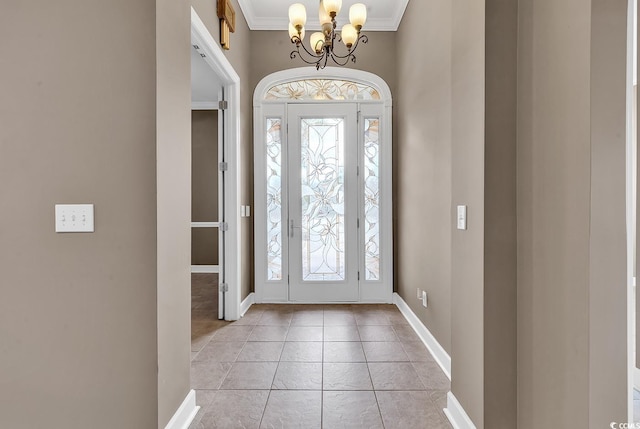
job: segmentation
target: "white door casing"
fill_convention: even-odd
[[[227,292],[219,294],[223,299],[225,320],[236,320],[240,318],[240,310],[242,273],[240,269],[241,245],[239,190],[241,186],[240,179],[240,161],[238,150],[240,143],[240,78],[196,12],[191,7],[191,38],[192,44],[197,45],[204,60],[219,78],[223,88],[224,100],[228,101],[228,108],[225,113],[220,119],[220,128],[224,128],[224,134],[219,141],[223,155],[218,161],[227,163],[229,167],[220,183],[219,194],[224,200],[224,208],[219,221],[225,223],[224,243],[219,254],[221,270],[218,278],[227,285]]]
[[[392,187],[392,168],[391,93],[385,82],[377,76],[364,71],[328,67],[319,71],[314,68],[298,68],[275,73],[262,80],[256,88],[254,96],[254,113],[255,297],[255,302],[392,302],[393,284]],[[300,233],[300,189],[289,183],[292,176],[300,178],[302,174],[291,174],[291,164],[300,169],[300,143],[289,140],[300,133],[299,124],[293,117],[319,117],[345,117],[355,129],[355,135],[345,141],[345,150],[356,173],[350,180],[348,170],[346,182],[355,182],[355,186],[348,187],[355,194],[351,199],[356,215],[346,219],[348,224],[344,233],[358,244],[348,247],[346,257],[355,268],[347,267],[345,284],[353,284],[349,275],[354,274],[356,285],[352,292],[334,285],[323,294],[316,285],[302,283],[299,249],[303,246],[296,238]],[[342,89],[327,89],[328,98],[320,102],[298,93],[300,83],[304,86],[306,82],[322,91],[333,82]],[[293,239],[291,236],[290,220],[294,220]]]

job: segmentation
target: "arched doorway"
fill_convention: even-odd
[[[393,284],[391,93],[386,83],[378,76],[357,70],[329,68],[319,71],[307,67],[283,71],[268,76],[259,83],[254,94],[255,260],[256,302],[392,302]]]

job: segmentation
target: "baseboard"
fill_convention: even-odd
[[[476,427],[469,417],[464,409],[452,392],[448,392],[447,397],[447,408],[444,409],[444,412],[451,424],[454,429],[476,429]]]
[[[255,294],[252,292],[242,301],[240,309],[240,315],[243,316],[249,309],[254,303],[254,300]]]
[[[169,422],[165,427],[165,429],[188,429],[193,420],[201,407],[196,405],[196,392],[192,389],[185,398],[183,402]]]
[[[393,301],[403,315],[428,349],[449,379],[451,379],[451,359],[447,352],[439,343],[433,335],[417,316],[415,314],[401,296],[394,292],[393,297]]]
[[[217,265],[192,265],[191,268],[191,273],[199,273],[206,274],[219,273],[219,266]]]

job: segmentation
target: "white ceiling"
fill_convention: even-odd
[[[191,46],[191,79],[192,103],[214,103],[218,101],[218,95],[222,85],[217,76],[209,65],[205,61],[195,49]]]
[[[319,0],[237,0],[251,30],[288,30],[288,9],[291,4],[298,2],[304,4],[307,10],[307,29],[312,30],[319,30],[318,15]],[[342,10],[338,16],[338,28],[348,22],[348,11],[350,6],[355,3],[361,2],[367,5],[368,17],[367,22],[364,27],[364,31],[396,31],[399,25],[409,0],[343,0]]]

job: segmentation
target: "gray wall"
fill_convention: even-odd
[[[467,231],[452,230],[452,274],[451,297],[452,302],[451,325],[452,390],[478,428],[484,427],[484,287],[484,234],[485,218],[484,195],[485,166],[484,162],[485,142],[485,1],[454,0],[452,11],[452,210],[457,205],[467,205]]]
[[[154,428],[158,426],[158,378],[156,252],[156,1],[145,0],[130,2],[61,0],[54,3],[44,1],[3,3],[0,19],[0,66],[3,72],[0,81],[0,196],[0,273],[0,428]],[[95,203],[96,229],[94,234],[55,234],[54,229],[54,207],[56,203]]]
[[[624,112],[626,2],[591,1],[589,9],[571,1],[519,1],[493,0],[481,3],[459,0],[451,4],[410,2],[398,35],[399,92],[398,185],[398,264],[399,292],[410,304],[421,277],[415,265],[423,266],[436,250],[451,247],[451,257],[435,256],[442,264],[451,263],[451,279],[433,269],[423,274],[425,288],[438,296],[436,276],[444,283],[441,294],[451,293],[450,307],[438,306],[415,312],[452,354],[452,390],[478,428],[522,427],[535,428],[577,424],[602,428],[612,420],[625,421],[625,354],[610,351],[625,349]],[[429,60],[410,50],[405,42],[419,37],[422,31],[432,31],[424,41],[433,40]],[[447,193],[429,185],[431,179],[444,189],[451,185],[449,217],[419,202],[421,197],[446,205]],[[451,222],[458,204],[468,205],[468,231],[456,231]],[[412,185],[433,157],[438,157],[440,168],[429,168],[434,177]],[[416,203],[423,218],[403,213]],[[451,242],[436,232],[443,227],[452,232]],[[441,20],[424,26],[430,14],[438,14]],[[412,241],[421,224],[426,231]],[[414,254],[417,262],[402,264]],[[452,169],[449,186],[446,167]],[[438,114],[439,122],[428,120]]]
[[[156,4],[157,100],[156,126],[157,142],[156,164],[157,168],[157,260],[158,354],[157,358],[158,396],[158,428],[164,428],[185,398],[190,389],[190,315],[191,301],[190,270],[191,172],[191,129],[190,110],[191,100],[190,77],[190,9],[187,3],[168,0],[157,0]]]
[[[519,14],[518,157],[518,424],[523,429],[558,426],[606,427],[611,421],[626,422],[626,290],[626,259],[624,214],[625,170],[624,137],[626,37],[626,1],[593,0],[589,2],[546,0],[521,0]]]
[[[253,86],[251,86],[251,70],[255,65],[254,61],[248,53],[251,52],[251,36],[246,21],[236,0],[231,1],[236,14],[236,32],[231,34],[231,50],[223,51],[240,78],[241,84],[240,92],[241,96],[240,135],[241,143],[238,151],[241,167],[239,189],[241,205],[250,205],[253,209],[253,151],[252,132],[253,122],[252,108]],[[245,298],[253,289],[253,215],[249,218],[242,218],[241,235],[241,299]],[[209,0],[192,0],[191,4],[205,24],[214,39],[219,42],[220,36],[219,23],[216,10],[216,2]]]
[[[192,222],[218,222],[218,110],[193,110],[191,115],[192,125]],[[194,265],[218,265],[218,228],[192,228],[191,262]]]
[[[282,31],[251,31],[251,87],[253,91],[262,78],[274,72],[292,68],[309,67],[299,59],[291,59],[289,55],[295,46],[291,43],[286,32]],[[376,74],[385,80],[395,95],[397,68],[395,63],[396,39],[396,32],[365,32],[369,38],[368,44],[361,44],[355,52],[357,59],[355,64],[350,63],[345,67],[359,69]]]
[[[451,352],[451,202],[451,36],[451,0],[439,0],[430,2],[410,1],[397,34],[397,95],[395,101],[397,139],[395,140],[396,166],[395,170],[396,254],[395,258],[397,291],[434,335],[447,352]],[[425,309],[415,297],[417,288],[428,291],[429,308]],[[412,49],[418,36],[423,42],[421,49]]]

